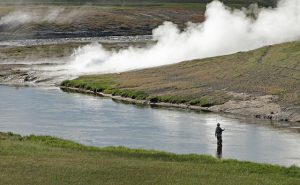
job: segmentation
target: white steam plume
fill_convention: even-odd
[[[33,18],[34,20],[34,15],[31,13],[30,12],[26,13],[19,11],[14,11],[16,12],[11,12],[6,15],[2,17],[1,17],[0,21],[0,25],[16,25],[23,24],[27,23],[32,22]]]
[[[300,40],[300,4],[299,0],[281,0],[278,4],[277,8],[256,8],[237,10],[233,10],[224,6],[220,1],[214,1],[207,5],[207,9],[205,14],[206,20],[202,23],[196,24],[192,23],[188,23],[186,28],[182,33],[177,26],[170,22],[166,22],[153,31],[153,37],[157,42],[155,45],[144,48],[138,48],[132,47],[118,51],[110,51],[106,50],[99,44],[93,44],[80,48],[75,52],[74,59],[67,67],[74,73],[95,73],[118,72],[175,63],[186,60],[216,56],[221,55],[258,48],[262,46],[290,41]],[[249,11],[253,14],[249,16]]]
[[[10,12],[0,18],[0,26],[4,25],[6,26],[10,26],[12,27],[30,23],[40,23],[44,22],[53,23],[69,23],[76,19],[76,17],[79,17],[83,14],[80,10],[80,8],[72,10],[73,11],[68,11],[63,8],[57,7],[50,7],[52,8],[38,9],[32,9],[28,8],[22,11],[18,10]]]

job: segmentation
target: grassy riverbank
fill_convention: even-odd
[[[136,99],[147,99],[154,102],[185,103],[193,105],[210,106],[222,104],[232,99],[238,99],[227,92],[245,93],[259,96],[266,95],[274,95],[278,96],[277,104],[300,106],[300,64],[299,60],[300,54],[300,42],[294,42],[277,45],[264,47],[259,49],[247,52],[240,52],[235,54],[198,60],[184,62],[176,64],[142,70],[126,72],[119,74],[111,74],[82,76],[74,80],[62,82],[63,86],[73,87],[91,90]]]
[[[84,146],[73,142],[45,136],[36,136],[22,137],[18,135],[4,133],[0,133],[0,171],[1,183],[6,184],[66,184],[163,184],[246,184],[282,184],[295,185],[300,183],[300,169],[294,166],[287,168],[277,166],[251,163],[247,162],[240,162],[233,160],[218,160],[212,157],[201,155],[178,155],[162,152],[130,149],[122,147],[116,147],[100,148]]]

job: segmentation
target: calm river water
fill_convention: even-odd
[[[223,135],[223,140],[222,157],[227,158],[284,165],[288,166],[294,164],[300,166],[300,134],[289,129],[278,129],[270,122],[258,120],[236,119],[209,113],[195,113],[197,112],[153,108],[120,103],[115,102],[110,99],[77,94],[69,94],[56,89],[26,88],[20,88],[5,86],[0,86],[0,131],[4,132],[10,131],[24,135],[32,134],[39,135],[48,135],[55,136],[76,141],[86,145],[101,146],[125,146],[133,148],[140,148],[160,150],[178,153],[189,153],[208,154],[213,156],[217,156],[217,151],[216,140],[214,136],[214,130],[218,120],[226,130]]]

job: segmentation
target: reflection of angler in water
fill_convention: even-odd
[[[217,147],[217,151],[216,156],[219,160],[220,159],[222,158],[222,145],[218,145]]]

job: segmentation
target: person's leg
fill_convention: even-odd
[[[217,144],[220,145],[220,136],[217,136]]]
[[[217,141],[218,145],[222,145],[222,136],[217,136]]]

